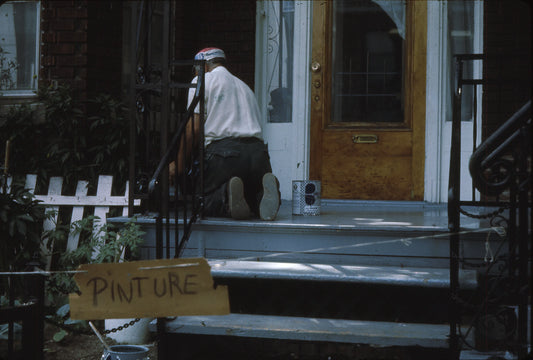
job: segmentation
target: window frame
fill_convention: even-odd
[[[40,52],[41,44],[41,0],[7,0],[3,5],[11,3],[34,3],[36,8],[35,18],[36,22],[35,35],[35,62],[33,68],[33,73],[32,77],[34,78],[32,89],[28,89],[20,90],[22,89],[8,90],[0,90],[0,99],[18,100],[18,99],[22,100],[36,98],[39,85],[41,63],[40,65],[41,56]]]

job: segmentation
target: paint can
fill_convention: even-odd
[[[149,350],[146,346],[134,345],[113,345],[109,347],[111,348],[105,350],[103,356],[102,354],[101,360],[149,360],[148,354]]]
[[[308,215],[315,216],[320,215],[321,199],[321,185],[320,181],[312,180],[292,180],[292,215]]]

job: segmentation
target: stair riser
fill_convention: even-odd
[[[438,232],[358,231],[274,231],[259,228],[242,230],[229,227],[216,227],[196,226],[192,233],[183,254],[186,257],[204,257],[210,259],[231,259],[347,265],[411,266],[422,267],[447,268],[449,264],[449,238]],[[486,234],[474,233],[463,239],[463,252],[465,260],[474,261],[481,261],[485,255],[485,244]],[[155,258],[155,225],[143,224],[146,241],[142,248],[142,257],[146,259]],[[174,229],[171,225],[170,236],[170,256],[174,256]],[[167,244],[165,238],[162,244]]]

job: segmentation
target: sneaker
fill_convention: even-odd
[[[274,220],[276,216],[280,206],[280,201],[279,182],[277,178],[271,173],[266,173],[263,177],[262,181],[263,187],[263,196],[260,202],[259,210],[260,212],[260,218],[263,220],[270,221]]]
[[[239,177],[232,177],[228,184],[228,200],[230,216],[234,219],[242,220],[243,219],[248,219],[250,216],[250,209],[245,199],[244,194],[244,185],[242,181]]]

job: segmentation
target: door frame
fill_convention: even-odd
[[[426,111],[428,115],[426,123],[426,156],[424,201],[435,203],[446,203],[448,199],[448,178],[450,157],[451,135],[451,121],[446,121],[448,112],[446,98],[448,89],[446,84],[449,75],[447,71],[448,48],[447,1],[428,1],[428,20],[427,85]],[[468,168],[468,160],[472,152],[472,136],[461,136],[461,199],[471,199],[472,195],[471,179]],[[474,11],[474,53],[483,53],[483,0],[476,0]],[[477,122],[477,143],[481,143],[482,91],[478,92],[477,107],[478,118],[473,120]],[[461,134],[472,134],[473,121],[466,122],[461,123]],[[474,62],[474,77],[480,77],[482,73],[482,63]],[[479,194],[476,190],[476,195],[479,199]]]
[[[427,1],[408,2],[406,17],[406,40],[406,65],[407,71],[405,99],[405,124],[411,129],[413,141],[411,163],[411,200],[424,200],[425,136],[426,106],[426,70],[427,36]],[[321,180],[322,158],[322,131],[326,128],[327,120],[331,113],[331,72],[325,69],[331,69],[331,33],[327,30],[331,28],[332,10],[332,1],[313,1],[313,25],[312,29],[314,45],[319,38],[319,46],[312,46],[311,64],[320,64],[320,71],[311,74],[311,80],[310,133],[310,160],[309,175],[312,180]],[[316,81],[320,81],[321,87],[312,86]]]
[[[309,62],[311,50],[311,26],[313,1],[295,1],[294,26],[293,94],[292,121],[287,123],[267,123],[267,111],[269,104],[269,97],[267,86],[269,75],[267,71],[267,61],[272,39],[269,37],[268,18],[270,14],[269,0],[257,0],[256,5],[256,33],[255,56],[255,84],[254,91],[257,98],[263,121],[262,126],[264,140],[268,145],[273,171],[280,181],[281,198],[287,200],[292,199],[292,180],[308,180],[310,139],[309,124],[310,114],[309,110],[310,104],[309,87],[310,81]]]
[[[445,119],[446,106],[445,102],[446,60],[447,29],[446,24],[446,1],[427,1],[427,60],[425,109],[425,148],[417,153],[425,155],[424,174],[424,201],[434,203],[447,203],[447,175],[449,164],[449,133]],[[272,164],[275,174],[278,168],[284,168],[285,177],[280,178],[283,199],[291,199],[291,180],[300,179],[309,179],[310,157],[310,114],[312,103],[311,94],[311,36],[312,10],[320,1],[296,1],[298,21],[295,18],[295,25],[300,32],[294,38],[300,45],[295,47],[294,62],[293,123],[286,127],[279,124],[266,124],[265,140],[274,150],[276,140],[283,136],[290,140],[288,144],[274,153]],[[268,38],[265,20],[268,15],[265,11],[264,0],[257,0],[256,57],[255,90],[262,112],[266,113],[269,98],[263,89],[266,76],[264,69],[264,64]],[[483,52],[483,5],[481,1],[476,8],[476,51]],[[481,118],[482,100],[478,99],[478,113]],[[469,145],[463,143],[462,149],[471,149]],[[463,127],[471,126],[471,123],[463,122]],[[463,176],[468,173],[468,169],[462,169]],[[469,186],[465,185],[461,189],[469,190]],[[476,73],[482,73],[480,67]]]

